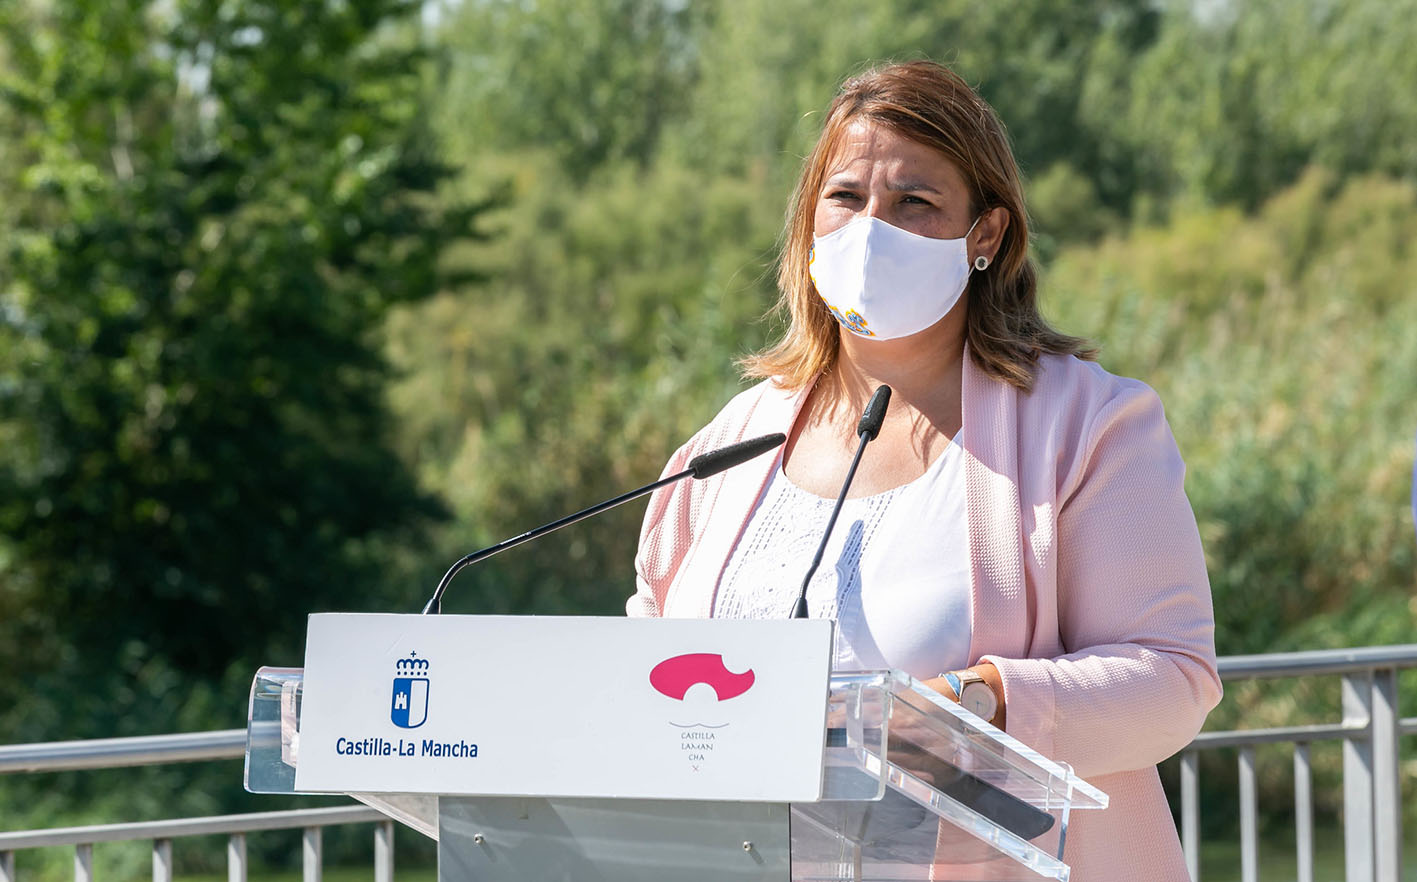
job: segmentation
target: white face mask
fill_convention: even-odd
[[[963,294],[971,269],[965,240],[975,225],[960,239],[935,239],[917,235],[870,216],[858,218],[824,237],[815,237],[808,271],[817,291],[842,326],[861,337],[884,340],[908,336],[927,329],[945,316]]]

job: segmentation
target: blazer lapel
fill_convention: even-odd
[[[1025,576],[1019,482],[1018,389],[985,373],[975,365],[966,346],[963,369],[962,396],[963,445],[966,455],[966,486],[971,577],[972,634],[969,655],[971,665],[986,653],[1012,657],[1026,657],[1035,618]]]

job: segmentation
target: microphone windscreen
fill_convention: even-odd
[[[688,463],[688,469],[695,479],[702,479],[752,459],[785,443],[786,434],[776,433],[743,441],[695,457]]]
[[[891,388],[887,385],[881,385],[877,389],[868,403],[859,422],[857,431],[858,437],[865,436],[870,440],[875,440],[882,426],[891,394]]]

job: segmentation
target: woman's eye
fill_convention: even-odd
[[[926,200],[920,197],[912,195],[906,195],[902,201],[908,204],[923,205],[929,205],[930,203]]]
[[[840,201],[847,200],[854,200],[858,198],[856,193],[852,191],[842,190],[836,190],[828,193],[827,199]]]

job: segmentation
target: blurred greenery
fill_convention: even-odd
[[[773,262],[787,195],[839,80],[874,60],[930,57],[951,64],[991,101],[1009,126],[1028,183],[1047,312],[1065,329],[1099,341],[1104,366],[1157,387],[1189,469],[1187,485],[1205,539],[1222,654],[1411,641],[1417,614],[1412,483],[1417,371],[1417,135],[1417,0],[1186,0],[1029,0],[993,6],[950,1],[476,0],[428,5],[390,0],[0,1],[0,671],[0,743],[236,726],[254,665],[298,660],[305,613],[325,609],[417,609],[445,566],[461,554],[654,478],[671,451],[741,386],[733,362],[775,334]],[[616,614],[632,587],[638,504],[466,570],[447,596],[448,611]],[[233,807],[230,773],[146,771],[151,788],[74,775],[60,786],[0,780],[0,813],[41,823],[160,816]],[[1322,683],[1236,684],[1212,727],[1334,720],[1337,687]],[[1204,771],[1209,819],[1224,824],[1234,785],[1226,756]],[[1315,751],[1321,812],[1336,813],[1337,756]],[[1287,804],[1283,763],[1261,775],[1263,806]]]
[[[451,169],[438,158],[421,73],[431,57],[417,29],[418,5],[401,0],[324,4],[184,2],[7,3],[0,7],[3,243],[0,247],[0,677],[0,743],[239,726],[250,673],[259,662],[298,663],[309,610],[383,607],[390,548],[416,547],[446,508],[397,455],[385,388],[392,373],[381,349],[386,312],[461,280],[442,255],[449,243],[470,238],[480,206],[441,197]],[[54,789],[33,778],[5,780],[0,815],[46,822],[100,820],[118,813],[210,812],[242,801],[232,772],[153,769],[130,789],[105,787],[111,776],[79,776]]]

